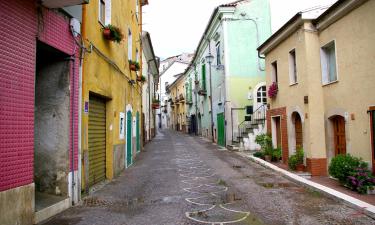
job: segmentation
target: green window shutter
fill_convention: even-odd
[[[203,90],[206,90],[206,65],[204,64],[202,64],[202,86],[201,86]]]
[[[190,78],[189,81],[189,96],[188,97],[190,102],[192,102],[192,78]]]
[[[185,96],[186,100],[188,100],[189,94],[189,88],[188,83],[185,83]]]

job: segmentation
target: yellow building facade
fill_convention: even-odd
[[[82,79],[82,123],[81,132],[82,152],[81,156],[82,172],[82,189],[88,191],[89,187],[106,179],[110,180],[126,167],[131,165],[136,155],[140,150],[141,104],[142,95],[141,83],[137,81],[137,72],[130,70],[129,60],[136,61],[142,66],[141,45],[142,20],[141,16],[143,2],[136,0],[123,1],[119,0],[93,0],[88,4],[83,6],[82,25],[82,34],[86,49],[83,60]],[[104,38],[103,28],[109,24],[118,27],[123,35],[123,39],[118,43]]]
[[[173,83],[167,87],[168,91],[170,95],[171,103],[170,101],[171,111],[171,117],[172,129],[179,131],[186,132],[187,132],[186,107],[186,101],[185,80],[186,75],[180,75],[180,77]]]
[[[375,124],[375,100],[374,51],[375,29],[373,25],[375,21],[375,1],[361,1],[339,1],[331,7],[316,19],[305,19],[302,13],[298,14],[258,48],[260,53],[266,56],[267,85],[270,89],[271,84],[276,83],[278,88],[277,95],[269,99],[269,107],[267,119],[268,131],[272,136],[274,145],[283,148],[283,162],[301,146],[305,152],[305,163],[309,172],[313,175],[327,175],[327,169],[330,161],[335,155],[348,153],[361,158],[369,164],[375,173]]]

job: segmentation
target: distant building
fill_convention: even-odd
[[[167,101],[168,103],[169,97],[166,91],[166,86],[173,83],[177,78],[177,76],[185,71],[193,56],[193,54],[183,53],[183,54],[171,57],[168,58],[160,62],[160,65],[159,69],[160,73],[159,84],[158,88],[160,101],[161,101],[161,108],[157,112],[157,125],[159,129],[171,128],[170,116],[166,110],[164,109],[168,107]]]
[[[155,136],[156,120],[156,107],[153,107],[153,101],[157,99],[157,88],[159,80],[159,66],[160,60],[157,56],[156,58],[153,48],[150,35],[148,32],[144,31],[142,33],[142,52],[143,50],[142,59],[142,73],[146,80],[142,87],[142,118],[143,142],[145,143],[151,140]]]
[[[375,173],[375,97],[375,63],[375,42],[375,1],[360,0],[356,1],[343,0],[336,3],[323,13],[312,14],[308,12],[302,12],[297,14],[258,48],[260,55],[266,55],[267,86],[277,86],[278,90],[268,96],[269,108],[267,115],[267,130],[272,136],[274,147],[281,147],[283,162],[287,163],[289,156],[299,148],[303,148],[305,152],[305,163],[309,172],[314,176],[327,175],[327,166],[334,155],[347,153],[361,158],[368,162]]]
[[[194,133],[198,133],[217,142],[221,147],[241,142],[245,137],[241,129],[248,129],[250,125],[246,119],[249,114],[261,112],[264,117],[259,122],[257,129],[264,130],[265,110],[266,106],[264,60],[259,58],[256,49],[271,33],[269,1],[263,0],[242,0],[220,5],[214,10],[197,48],[194,58],[185,73],[189,90],[193,92],[192,100],[193,104],[187,105],[188,129]]]

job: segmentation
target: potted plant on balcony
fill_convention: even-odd
[[[140,82],[144,83],[146,81],[146,77],[143,75],[139,76],[137,76],[137,81]]]
[[[154,109],[158,109],[160,106],[160,101],[157,99],[153,98],[152,103],[152,108]]]
[[[269,86],[268,91],[268,96],[272,99],[276,98],[278,91],[278,86],[276,82],[274,82]]]
[[[119,43],[123,40],[124,36],[120,29],[120,28],[117,27],[110,24],[109,24],[103,28],[103,36],[105,39]]]
[[[139,71],[140,67],[139,63],[136,61],[129,60],[129,62],[128,60],[129,64],[130,70],[135,71]]]

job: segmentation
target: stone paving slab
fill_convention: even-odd
[[[367,225],[374,224],[374,220],[359,211],[326,197],[282,176],[281,175],[243,157],[224,150],[204,139],[170,131],[164,131],[145,147],[146,151],[139,154],[133,165],[122,172],[120,176],[109,182],[84,199],[79,205],[71,208],[51,219],[42,225],[200,225],[204,224],[217,225],[231,224],[242,225],[283,225],[287,224],[310,225],[322,224],[335,225]]]

